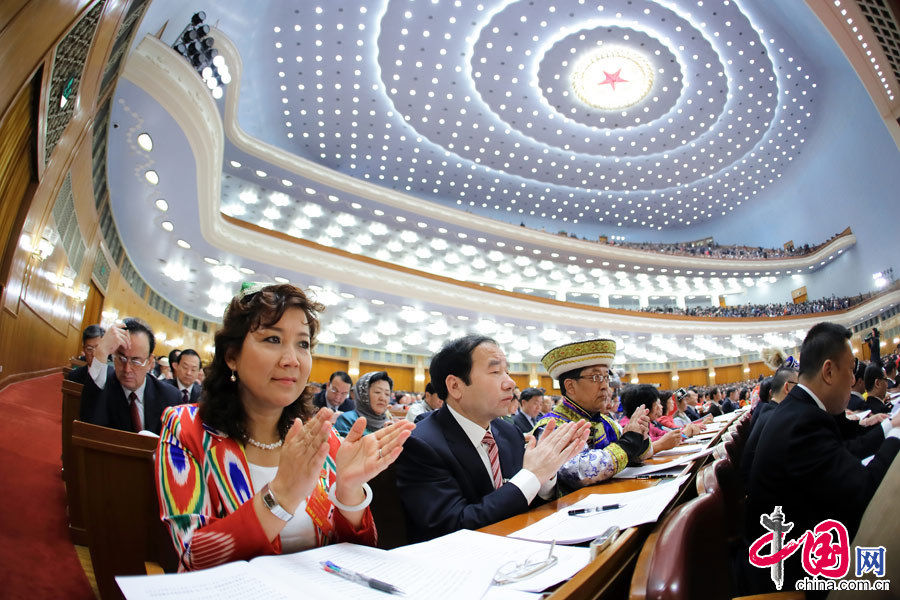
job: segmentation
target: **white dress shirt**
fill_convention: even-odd
[[[107,378],[107,363],[101,361],[95,357],[87,369],[92,379],[99,389],[104,389]],[[141,423],[141,429],[144,429],[144,406],[143,397],[146,384],[146,376],[140,386],[134,392],[136,396],[136,403],[138,407]],[[130,405],[130,400],[128,397],[131,392],[123,387],[122,388],[126,403]]]

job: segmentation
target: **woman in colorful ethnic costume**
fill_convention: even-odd
[[[162,521],[166,522],[180,557],[179,570],[193,570],[267,554],[287,553],[340,541],[375,545],[377,532],[368,506],[373,493],[366,482],[396,460],[413,425],[405,421],[364,437],[365,419],[358,419],[343,440],[333,431],[334,413],[325,407],[313,416],[312,397],[306,386],[311,367],[311,350],[319,325],[316,313],[323,308],[292,285],[244,284],[240,293],[230,302],[215,338],[215,355],[206,377],[200,403],[169,408],[164,414],[157,463],[157,481]]]
[[[558,424],[584,419],[591,424],[591,433],[584,450],[563,465],[559,471],[560,483],[565,489],[572,489],[606,480],[622,470],[630,463],[637,463],[653,455],[648,436],[649,419],[647,410],[642,407],[634,412],[628,426],[622,429],[605,413],[610,396],[609,369],[615,356],[616,342],[607,338],[568,344],[555,348],[543,356],[542,363],[552,377],[558,380],[564,398],[546,415],[539,420],[534,431],[536,437],[552,419]]]

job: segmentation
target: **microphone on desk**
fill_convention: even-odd
[[[599,512],[603,512],[620,508],[622,506],[619,504],[611,504],[602,506],[576,509],[569,510],[567,515],[572,516],[592,513]]]

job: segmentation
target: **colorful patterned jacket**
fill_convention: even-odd
[[[167,523],[180,560],[179,571],[207,568],[230,561],[247,559],[261,555],[281,553],[280,536],[269,542],[250,501],[255,494],[243,445],[236,440],[203,424],[199,417],[197,403],[168,408],[163,415],[163,423],[157,457],[156,479],[162,520]],[[346,541],[375,546],[377,536],[371,512],[367,509],[360,529],[356,530],[332,505],[327,517],[333,528],[330,536],[316,526],[316,546],[322,546],[334,541]],[[323,467],[320,481],[312,495],[322,494],[327,503],[326,486],[330,486],[336,476],[334,459],[341,440],[332,429],[329,455]]]
[[[609,417],[601,413],[591,414],[566,397],[540,419],[532,431],[538,436],[552,419],[557,425],[583,419],[591,424],[591,432],[584,450],[564,464],[560,469],[558,474],[564,489],[572,489],[606,480],[610,478],[625,468],[629,462],[636,462],[647,458],[652,455],[652,446],[640,435],[634,432],[628,432],[623,435],[617,423]]]

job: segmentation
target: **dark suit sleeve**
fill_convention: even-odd
[[[101,426],[110,427],[109,416],[107,406],[107,396],[102,389],[98,387],[88,372],[83,385],[79,416],[79,420]],[[107,378],[105,387],[109,387],[111,377],[115,377],[114,371],[112,367],[108,367]]]
[[[845,448],[842,440],[831,435],[818,419],[811,419],[797,424],[790,441],[790,448],[795,457],[792,461],[789,475],[793,480],[809,487],[809,496],[836,496],[841,498],[841,505],[858,521],[895,456],[900,448],[900,439],[888,438],[880,446],[872,461],[866,466]]]
[[[426,540],[465,528],[476,529],[528,510],[528,503],[518,487],[508,483],[484,496],[478,502],[468,499],[446,461],[453,458],[442,456],[424,440],[411,436],[405,443],[403,451],[396,462],[397,484],[410,526],[411,541]]]

